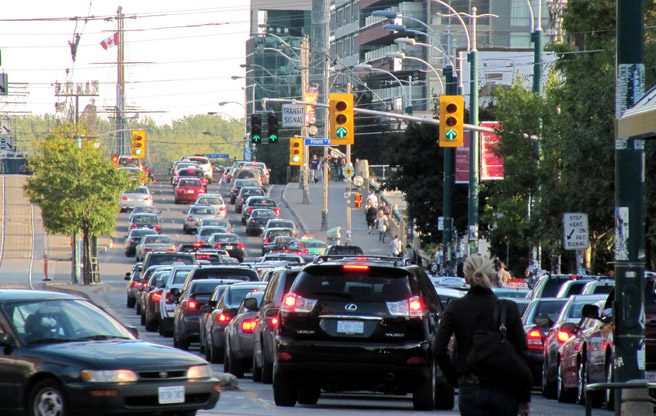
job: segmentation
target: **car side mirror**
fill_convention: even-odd
[[[127,272],[124,277],[125,282],[126,281],[129,281],[131,276],[131,273]]]
[[[139,337],[139,335],[138,328],[134,326],[128,325],[124,325],[124,326],[134,337],[138,339]]]
[[[253,298],[248,298],[244,300],[244,308],[249,311],[256,311],[259,309],[257,303],[257,299]]]
[[[597,305],[589,304],[587,304],[583,306],[582,311],[582,316],[588,318],[596,319],[600,319],[599,314],[599,309]]]

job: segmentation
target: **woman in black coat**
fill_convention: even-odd
[[[373,206],[369,200],[367,200],[367,209],[365,214],[366,216],[366,221],[368,226],[368,230],[369,234],[371,234],[375,231],[375,227],[374,225],[377,214],[377,209]]]
[[[519,391],[496,383],[483,377],[475,375],[475,369],[468,368],[467,359],[472,349],[474,332],[479,329],[487,329],[494,326],[492,319],[498,299],[491,289],[492,285],[491,281],[496,275],[494,262],[487,257],[476,254],[468,257],[464,264],[464,280],[470,285],[470,289],[464,297],[450,300],[445,311],[437,334],[436,349],[436,359],[445,376],[455,385],[459,386],[459,408],[461,415],[515,416],[519,414],[528,414],[530,398],[530,386]],[[524,355],[527,350],[526,336],[521,321],[517,305],[513,302],[507,302],[506,321],[507,337],[519,354]],[[453,360],[449,354],[448,347],[451,336],[455,335],[456,349]]]

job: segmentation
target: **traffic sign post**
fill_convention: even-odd
[[[563,216],[563,227],[564,231],[563,248],[566,250],[583,250],[589,247],[588,224],[588,215],[584,213],[565,213]]]

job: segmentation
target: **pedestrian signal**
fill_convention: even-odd
[[[303,166],[304,139],[299,137],[294,137],[290,138],[289,147],[289,164],[292,166]]]
[[[362,208],[362,193],[358,192],[355,192],[354,195],[354,202],[355,208]]]
[[[439,147],[462,147],[464,143],[463,123],[464,117],[464,99],[462,95],[442,95],[440,98],[440,114],[439,137]]]
[[[146,130],[132,130],[131,141],[132,157],[140,159],[141,158],[145,158],[146,154]]]
[[[354,144],[354,113],[353,94],[347,93],[331,93],[329,96],[329,112],[330,134],[329,136],[331,145],[350,145]]]

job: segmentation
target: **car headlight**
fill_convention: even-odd
[[[209,365],[195,365],[197,366],[192,366],[188,368],[186,375],[188,379],[193,379],[208,378],[212,376],[212,371]]]
[[[130,370],[121,369],[117,370],[83,370],[80,374],[81,379],[86,382],[105,383],[109,383],[113,382],[117,383],[126,382],[136,382],[138,379],[138,375]]]

